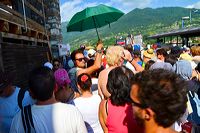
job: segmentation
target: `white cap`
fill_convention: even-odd
[[[52,69],[53,67],[53,66],[50,62],[46,62],[44,65],[44,66],[49,68]]]

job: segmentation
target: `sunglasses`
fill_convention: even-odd
[[[59,66],[59,64],[54,64],[54,66]]]
[[[84,60],[85,62],[85,58],[80,58],[78,59],[74,59],[77,60],[80,62]]]
[[[138,103],[132,100],[131,99],[132,106],[134,106],[144,109],[149,107],[147,105]]]

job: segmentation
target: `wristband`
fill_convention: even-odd
[[[129,62],[131,63],[134,59],[133,57]]]
[[[103,51],[104,50],[97,50],[96,52],[101,54]]]

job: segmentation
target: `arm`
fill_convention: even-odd
[[[98,95],[102,98],[100,99],[104,99],[104,97],[100,86],[101,82],[101,76],[102,72],[100,72],[98,79]]]
[[[134,67],[137,72],[140,72],[144,70],[139,64],[136,64],[138,63],[134,60],[133,59],[133,58],[128,50],[124,50],[125,57],[123,58],[126,60],[130,62]]]
[[[77,72],[77,76],[83,73],[91,74],[95,71],[99,69],[101,67],[102,59],[102,54],[104,53],[100,52],[95,52],[97,53],[95,59],[94,64],[90,67],[89,68],[81,69],[78,71]],[[97,44],[97,46],[96,50],[99,51],[103,48],[103,43],[99,41]]]
[[[104,132],[104,133],[108,133],[108,129],[106,125],[107,116],[105,108],[105,104],[106,100],[102,100],[99,106],[99,120],[102,128]]]
[[[128,61],[135,67],[135,68],[137,72],[140,72],[144,70],[145,69],[141,67],[135,60],[132,59]]]

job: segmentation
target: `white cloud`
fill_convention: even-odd
[[[187,6],[187,8],[193,8],[200,9],[200,2],[196,2],[198,3],[195,3],[191,5]]]
[[[68,21],[71,19],[74,14],[84,9],[84,8],[97,5],[97,3],[93,2],[95,3],[87,3],[82,1],[84,0],[70,0],[72,1],[68,1],[61,5],[60,8],[61,21],[63,22]]]
[[[61,21],[63,22],[70,19],[73,15],[75,12],[75,11],[80,10],[80,8],[75,6],[79,5],[82,1],[83,0],[73,0],[75,1],[71,1],[65,2],[62,6],[61,4],[60,9]]]
[[[74,14],[82,10],[87,7],[94,6],[101,4],[96,2],[88,3],[84,0],[69,0],[60,6],[61,22],[69,21]],[[152,0],[110,0],[106,3],[101,3],[103,4],[114,7],[126,13],[127,13],[135,8],[143,8],[148,7]]]

